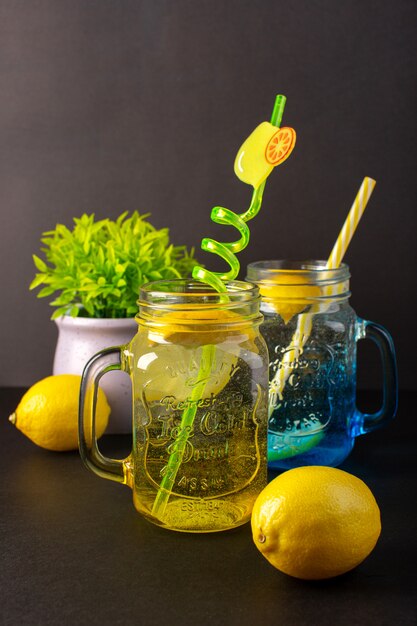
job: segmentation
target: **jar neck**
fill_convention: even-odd
[[[248,282],[238,281],[229,281],[225,283],[226,291],[219,293],[210,286],[198,281],[183,279],[173,279],[175,280],[156,281],[148,283],[141,288],[138,302],[139,310],[136,318],[139,324],[150,326],[172,324],[198,329],[204,326],[229,326],[249,325],[262,320],[259,310],[260,306],[259,288],[255,285]]]
[[[247,270],[247,280],[258,285],[263,301],[268,298],[273,299],[282,299],[287,301],[293,299],[302,299],[310,303],[326,301],[347,301],[350,296],[349,285],[350,272],[347,264],[341,264],[338,268],[332,269],[327,268],[327,262],[320,260],[294,261],[281,260],[273,260],[269,261],[262,261],[249,264]]]

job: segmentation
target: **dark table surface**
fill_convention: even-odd
[[[291,626],[378,625],[409,626],[417,624],[416,593],[417,532],[416,495],[416,393],[401,392],[398,416],[391,424],[377,432],[358,438],[354,451],[341,467],[363,479],[372,490],[380,506],[382,518],[382,534],[372,554],[356,569],[338,578],[319,582],[306,582],[291,578],[274,569],[254,547],[249,525],[230,532],[201,535],[178,533],[158,528],[140,517],[132,506],[130,488],[100,479],[85,469],[77,453],[52,453],[36,447],[6,420],[25,390],[0,388],[0,504],[1,510],[0,623],[11,626],[61,624],[209,625],[272,624]],[[100,444],[104,453],[125,457],[129,447],[129,436],[104,436]],[[361,393],[358,400],[367,408],[373,408],[377,400],[374,393]]]

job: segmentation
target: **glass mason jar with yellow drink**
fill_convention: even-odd
[[[268,361],[266,345],[259,331],[260,321],[258,287],[238,280],[226,283],[227,291],[222,294],[197,281],[173,280],[149,283],[141,289],[137,319],[138,332],[130,344],[101,351],[88,362],[83,375],[80,406],[80,453],[87,467],[100,476],[129,485],[133,491],[133,502],[139,513],[158,525],[179,531],[200,532],[219,531],[235,527],[249,520],[254,501],[267,482],[266,447],[268,380]],[[131,454],[124,460],[108,459],[99,452],[94,434],[95,410],[93,392],[104,372],[118,368],[130,375],[133,389],[133,444]]]

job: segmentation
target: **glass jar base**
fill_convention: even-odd
[[[313,465],[317,465],[335,467],[339,466],[349,455],[354,445],[354,439],[347,437],[332,437],[327,434],[325,437],[319,437],[320,433],[310,436],[310,440],[304,442],[304,448],[302,448],[298,440],[292,446],[288,444],[288,440],[286,440],[286,446],[279,445],[280,436],[276,434],[272,435],[268,432],[268,468],[274,470],[287,470],[302,466]]]
[[[194,499],[178,498],[167,504],[162,519],[158,519],[147,510],[135,502],[135,508],[149,521],[161,527],[179,532],[198,533],[220,532],[235,528],[248,522],[250,518],[251,508],[238,506],[226,500],[216,499]]]

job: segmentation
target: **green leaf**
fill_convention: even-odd
[[[29,286],[29,290],[31,290],[37,287],[45,282],[45,279],[46,275],[42,273],[43,274],[36,274],[35,278],[32,281]]]
[[[36,255],[34,254],[32,257],[35,265],[37,269],[44,273],[45,273],[48,271],[48,267],[45,262]]]
[[[51,317],[52,320],[56,319],[67,314],[68,310],[68,307],[62,307],[55,310]]]
[[[79,307],[75,305],[73,305],[69,310],[67,314],[73,317],[77,317],[79,313]]]
[[[37,297],[39,298],[46,297],[52,294],[56,291],[55,287],[45,287],[37,293]]]

